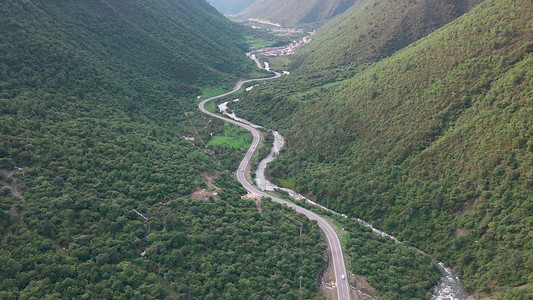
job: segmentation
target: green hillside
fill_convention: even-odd
[[[505,292],[508,299],[531,296],[531,286],[533,270],[533,237],[530,232],[533,225],[533,140],[531,131],[533,118],[533,43],[533,8],[527,0],[486,0],[455,21],[388,57],[341,81],[320,85],[318,77],[328,75],[318,72],[315,86],[307,81],[309,77],[298,74],[307,68],[319,69],[329,65],[342,65],[343,58],[326,46],[322,48],[317,39],[314,48],[323,53],[330,51],[331,57],[297,70],[284,81],[275,82],[253,90],[250,97],[241,97],[239,113],[256,123],[280,128],[287,141],[287,148],[270,170],[271,179],[293,177],[296,189],[332,209],[372,221],[375,225],[432,254],[456,270],[470,292],[494,293]],[[346,32],[347,39],[354,38]]]
[[[306,219],[266,201],[259,204],[239,197],[244,191],[230,173],[222,168],[204,148],[210,134],[218,134],[222,129],[221,122],[211,121],[197,113],[195,98],[206,87],[231,88],[237,79],[254,69],[254,64],[244,56],[245,43],[238,26],[227,20],[204,1],[193,0],[133,1],[50,1],[29,0],[25,1],[3,1],[0,7],[0,207],[0,299],[193,299],[255,298],[267,294],[275,298],[291,298],[300,291],[309,299],[317,297],[316,277],[324,262],[319,229]],[[195,141],[185,140],[182,136],[195,136]],[[295,238],[302,228],[304,229],[301,239]]]
[[[317,34],[313,37],[316,42],[310,44],[299,51],[293,60],[292,67],[302,74],[314,74],[318,73],[322,76],[342,76],[351,75],[365,65],[389,56],[395,52],[416,41],[467,12],[482,0],[454,1],[432,0],[411,1],[403,0],[387,0],[383,1],[371,0],[360,0],[343,14],[319,30]],[[331,72],[331,68],[340,69],[336,72]]]
[[[240,18],[258,18],[286,26],[290,26],[305,23],[312,23],[327,20],[345,11],[357,1],[355,0],[313,0],[309,1],[293,0],[282,1],[274,0],[257,0],[237,15]]]

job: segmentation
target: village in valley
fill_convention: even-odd
[[[251,48],[249,53],[259,54],[270,57],[283,56],[289,56],[294,54],[295,50],[308,43],[313,40],[309,37],[315,33],[315,29],[313,28],[312,32],[308,32],[308,35],[298,40],[294,40],[294,41],[286,45],[277,47],[273,47]],[[251,18],[240,22],[245,25],[250,26],[255,29],[264,29],[271,32],[275,33],[279,35],[288,36],[293,36],[295,37],[304,35],[304,30],[300,28],[285,28],[280,24],[271,22],[267,20],[263,20],[256,18]]]
[[[295,53],[294,52],[294,51],[303,45],[308,43],[312,40],[308,37],[304,37],[303,39],[299,41],[295,41],[287,45],[279,47],[265,47],[257,49],[253,49],[249,52],[254,53],[261,54],[265,56],[289,56]]]

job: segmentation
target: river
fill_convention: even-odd
[[[265,175],[265,170],[268,164],[274,160],[279,154],[285,143],[283,136],[276,131],[271,131],[274,137],[274,141],[270,153],[263,159],[260,162],[255,173],[255,182],[258,188],[264,191],[268,191],[281,190],[289,194],[292,199],[299,201],[304,201],[309,204],[311,204],[331,213],[346,218],[349,216],[334,211],[307,198],[291,189],[280,187],[274,184],[267,179]],[[440,271],[441,277],[432,295],[431,300],[463,300],[468,296],[462,283],[455,273],[441,262],[436,261],[432,256],[434,262]],[[368,222],[358,218],[353,218],[363,225],[371,229],[374,234],[391,239],[396,243],[400,243],[413,250],[426,255],[430,255],[415,247],[403,243],[394,236],[379,230],[375,228]],[[255,128],[263,128],[260,126],[252,123],[244,119],[237,117],[233,111],[228,112],[228,103],[231,101],[228,101],[218,105],[219,110],[224,114],[238,121],[243,122]],[[234,102],[239,101],[237,98]]]
[[[255,174],[255,180],[256,184],[261,190],[272,191],[279,189],[287,192],[292,199],[299,201],[305,200],[305,202],[316,206],[326,211],[345,218],[349,218],[346,214],[341,214],[308,199],[302,195],[290,189],[284,188],[277,186],[268,180],[265,175],[265,170],[268,164],[276,158],[285,143],[283,137],[277,131],[273,131],[274,139],[273,145],[268,156],[263,159],[259,164]],[[461,281],[451,269],[447,267],[441,262],[439,262],[432,258],[440,271],[441,277],[437,285],[434,290],[431,300],[462,300],[466,298],[467,294]],[[374,234],[391,239],[396,243],[400,243],[413,250],[426,255],[428,254],[415,247],[406,245],[395,237],[389,234],[374,228],[370,223],[358,218],[354,218],[361,224],[371,229]]]

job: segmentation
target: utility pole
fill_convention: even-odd
[[[300,223],[300,268],[301,270],[302,261],[302,257],[303,247],[302,249],[303,244],[302,237],[303,223]],[[300,281],[299,293],[300,295],[300,300],[302,300],[302,281],[303,277],[301,276],[299,277]]]
[[[303,229],[303,223],[300,223],[300,268],[301,268],[303,261],[302,262],[303,249],[302,231]]]
[[[303,223],[300,223],[300,248],[302,248],[302,243],[303,245],[302,238],[302,233],[303,227]]]
[[[299,293],[300,295],[300,300],[302,300],[302,281],[303,277],[301,276],[299,277],[300,281]]]

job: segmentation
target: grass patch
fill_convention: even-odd
[[[336,220],[335,221],[334,219],[333,224],[338,227],[338,229],[342,230],[344,227],[342,223]]]
[[[237,149],[246,148],[250,147],[252,140],[252,135],[247,131],[237,126],[225,123],[224,125],[222,134],[215,135],[208,141],[207,146],[217,147],[218,146],[227,146],[231,148]]]
[[[248,148],[250,145],[249,141],[246,141],[244,138],[240,137],[215,136],[214,136],[208,141],[207,146],[220,146],[225,145],[235,149],[242,148]]]
[[[229,85],[227,86],[213,86],[201,88],[202,93],[199,98],[195,99],[197,103],[201,102],[202,100],[228,92],[235,86]],[[243,80],[260,78],[269,77],[273,76],[273,74],[263,70],[258,70],[254,69],[253,71],[245,73],[242,78]],[[255,84],[257,83],[250,83],[242,86],[244,87]]]
[[[244,79],[251,79],[260,78],[269,77],[273,76],[273,74],[266,71],[258,70],[254,70],[254,71],[246,73],[244,77]]]
[[[230,89],[231,91],[231,87],[217,86],[213,87],[207,87],[202,89],[201,99],[197,99],[200,100],[200,101],[204,99],[228,92]]]
[[[244,35],[245,39],[246,39],[246,43],[252,47],[256,48],[260,48],[269,46],[273,45],[274,41],[263,39],[256,36],[248,35]]]
[[[340,238],[342,246],[343,246],[347,245],[350,241],[351,239],[349,234],[342,234],[344,235],[340,235]],[[348,268],[348,265],[347,266]]]
[[[278,70],[278,71],[285,70],[287,69],[289,64],[291,63],[291,59],[287,56],[280,56],[276,57],[268,57],[266,58],[268,61],[270,65],[271,69]]]
[[[206,110],[212,113],[218,113],[218,109],[216,104],[215,104],[214,100],[210,100],[212,101],[207,102],[205,105]]]
[[[278,178],[275,179],[279,182],[279,184],[283,187],[291,189],[294,189],[294,178],[290,177],[286,179]]]

